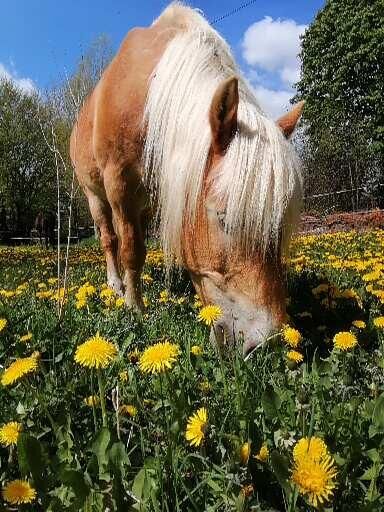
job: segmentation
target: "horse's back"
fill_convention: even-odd
[[[123,165],[127,168],[139,168],[142,142],[142,120],[150,76],[161,57],[167,43],[175,33],[175,29],[163,23],[146,28],[135,28],[128,33],[115,56],[104,72],[100,80],[93,91],[83,104],[71,136],[71,155],[80,183],[102,180],[103,170],[110,163]]]

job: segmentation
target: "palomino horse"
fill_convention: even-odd
[[[100,229],[102,246],[106,257],[108,283],[117,292],[124,295],[128,307],[142,308],[140,277],[146,254],[143,235],[151,205],[156,205],[162,244],[168,265],[175,259],[187,268],[198,293],[205,304],[218,304],[223,312],[214,329],[218,342],[231,342],[242,337],[245,356],[279,327],[285,318],[285,278],[281,262],[281,254],[297,216],[302,186],[299,166],[288,137],[293,131],[303,107],[298,105],[275,124],[262,112],[250,87],[241,75],[225,42],[198,12],[176,3],[169,6],[149,28],[137,28],[129,32],[116,55],[82,108],[71,136],[71,156],[80,183],[88,199],[92,216]],[[118,239],[122,278],[118,265]]]

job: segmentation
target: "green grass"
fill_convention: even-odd
[[[384,307],[377,291],[383,289],[383,232],[299,238],[293,245],[288,279],[290,324],[299,330],[303,338],[299,348],[305,359],[300,365],[287,364],[287,346],[279,339],[259,350],[245,363],[237,349],[220,355],[208,342],[209,330],[196,320],[198,311],[191,285],[185,273],[175,273],[167,301],[158,301],[165,288],[160,252],[152,251],[145,270],[154,280],[143,284],[149,305],[141,318],[114,304],[107,308],[100,296],[105,276],[102,252],[92,243],[71,249],[68,298],[62,319],[58,321],[56,300],[36,297],[37,292],[56,287],[47,281],[56,275],[56,254],[33,248],[0,248],[0,290],[14,290],[26,283],[13,298],[0,291],[0,318],[7,319],[7,326],[0,334],[0,363],[5,369],[17,358],[40,352],[39,370],[10,386],[0,386],[0,425],[13,420],[23,424],[17,447],[1,447],[1,484],[20,478],[27,478],[37,491],[37,499],[23,510],[78,510],[205,511],[310,511],[309,495],[298,492],[291,480],[293,465],[293,447],[300,438],[314,435],[324,440],[337,468],[336,487],[324,509],[338,511],[383,511],[384,399],[383,330],[376,328],[372,319],[381,315]],[[118,346],[118,357],[102,373],[107,413],[107,427],[102,426],[101,408],[86,406],[84,398],[99,393],[97,374],[74,363],[75,348],[97,332]],[[143,375],[132,353],[166,338],[180,346],[180,355],[170,371],[160,375]],[[188,418],[201,407],[207,408],[208,422],[201,447],[191,447],[184,437]],[[342,353],[333,349],[333,334],[352,329],[359,341],[357,348]],[[97,290],[82,309],[76,307],[78,287],[89,281]],[[133,417],[116,412],[117,402],[136,406],[137,414]],[[255,457],[263,444],[268,447],[269,457],[264,463]],[[363,319],[368,326],[360,331],[350,326],[353,320]],[[240,455],[243,443],[251,443],[248,461]],[[322,282],[333,286],[318,294],[312,290]],[[202,346],[203,355],[195,357],[190,350],[193,345]],[[377,270],[376,280],[366,282],[364,276]],[[19,338],[31,331],[32,339],[24,343]],[[127,380],[118,375],[126,370]]]

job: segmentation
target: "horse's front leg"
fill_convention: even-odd
[[[95,223],[100,231],[100,240],[106,260],[107,272],[107,280],[108,286],[114,290],[119,296],[123,296],[124,291],[118,267],[117,255],[118,243],[117,237],[112,222],[112,210],[105,197],[101,197],[97,195],[89,189],[85,187],[84,190],[88,199],[91,214]]]
[[[109,203],[112,209],[114,225],[119,237],[120,244],[119,251],[120,261],[122,268],[123,282],[125,291],[124,296],[126,305],[132,309],[141,311],[144,307],[142,298],[141,287],[141,273],[145,261],[146,253],[141,218],[142,196],[142,189],[135,176],[130,176],[129,173],[120,171],[115,168],[110,168],[105,170],[104,175],[104,183]]]

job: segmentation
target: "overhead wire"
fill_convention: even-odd
[[[255,3],[256,3],[257,0],[248,0],[250,1],[244,3],[230,11],[212,20],[210,20],[210,24],[213,25],[227,18],[232,16],[242,10],[250,6]]]

